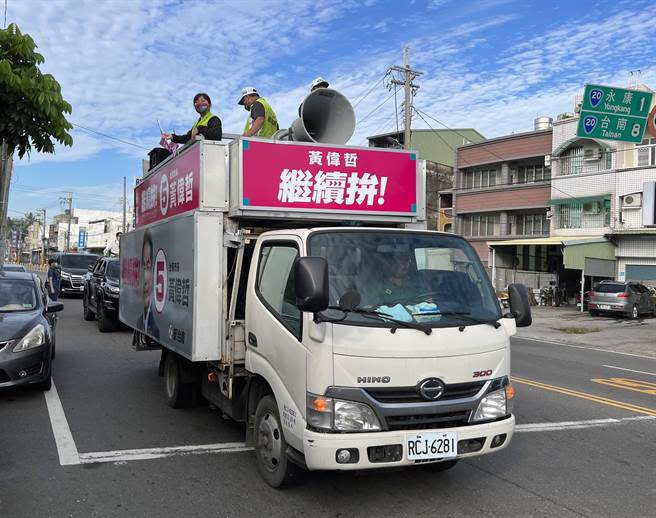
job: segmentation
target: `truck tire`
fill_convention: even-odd
[[[98,319],[97,317],[98,328],[100,332],[109,332],[113,331],[114,327],[114,322],[110,315],[107,314],[107,311],[102,301],[98,301],[97,308],[98,306]]]
[[[273,488],[278,488],[289,484],[297,477],[299,470],[297,466],[290,462],[286,454],[287,447],[276,402],[272,395],[265,395],[258,403],[255,415],[255,452],[258,471],[264,480]]]
[[[92,321],[96,319],[95,313],[89,308],[88,299],[86,295],[83,295],[83,317],[85,321]]]
[[[166,386],[166,393],[168,405],[173,408],[184,408],[191,404],[194,395],[195,383],[183,383],[181,370],[180,361],[177,355],[169,351],[166,355],[164,367],[164,374]]]

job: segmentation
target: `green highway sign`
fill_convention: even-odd
[[[577,132],[578,137],[592,138],[630,142],[638,143],[642,140],[647,121],[646,118],[622,116],[586,111],[581,111]]]
[[[618,88],[600,85],[588,84],[585,89],[577,132],[577,137],[603,139],[638,143],[642,140],[652,102],[652,93],[642,91]]]

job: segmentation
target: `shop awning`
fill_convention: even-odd
[[[584,268],[586,258],[610,260],[615,261],[615,246],[609,240],[602,236],[550,236],[552,237],[521,239],[516,239],[504,241],[487,242],[488,246],[492,248],[507,246],[563,246],[563,264],[565,268],[580,270]]]

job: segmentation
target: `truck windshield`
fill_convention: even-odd
[[[71,254],[69,255],[62,255],[60,258],[60,266],[64,269],[68,268],[73,269],[87,269],[89,265],[94,264],[98,258],[98,255],[84,254]]]
[[[395,326],[384,320],[385,315],[408,322],[416,322],[433,327],[448,327],[496,322],[501,316],[500,307],[488,278],[473,248],[462,238],[441,234],[387,230],[373,231],[318,231],[309,237],[309,256],[321,256],[327,260],[329,269],[330,307],[336,307],[346,292],[352,300],[355,291],[359,309],[374,311],[384,317],[379,318],[365,312],[343,312],[338,309],[329,309],[321,313],[321,317],[349,325]]]

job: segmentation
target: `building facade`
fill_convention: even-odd
[[[455,183],[453,200],[456,230],[471,242],[484,264],[490,264],[491,257],[488,242],[501,241],[518,238],[531,238],[549,235],[548,209],[551,192],[550,186],[551,172],[549,157],[552,147],[552,129],[539,127],[534,131],[509,135],[459,147],[456,153]],[[529,246],[518,253],[513,253],[506,261],[502,257],[496,266],[527,270],[548,271],[548,256]]]
[[[551,233],[555,236],[594,236],[608,239],[614,246],[613,277],[619,280],[636,280],[656,284],[656,228],[646,225],[643,219],[644,184],[656,181],[656,136],[647,134],[640,144],[578,138],[576,132],[578,122],[577,118],[554,122],[553,128],[552,177],[551,204],[552,208]]]

